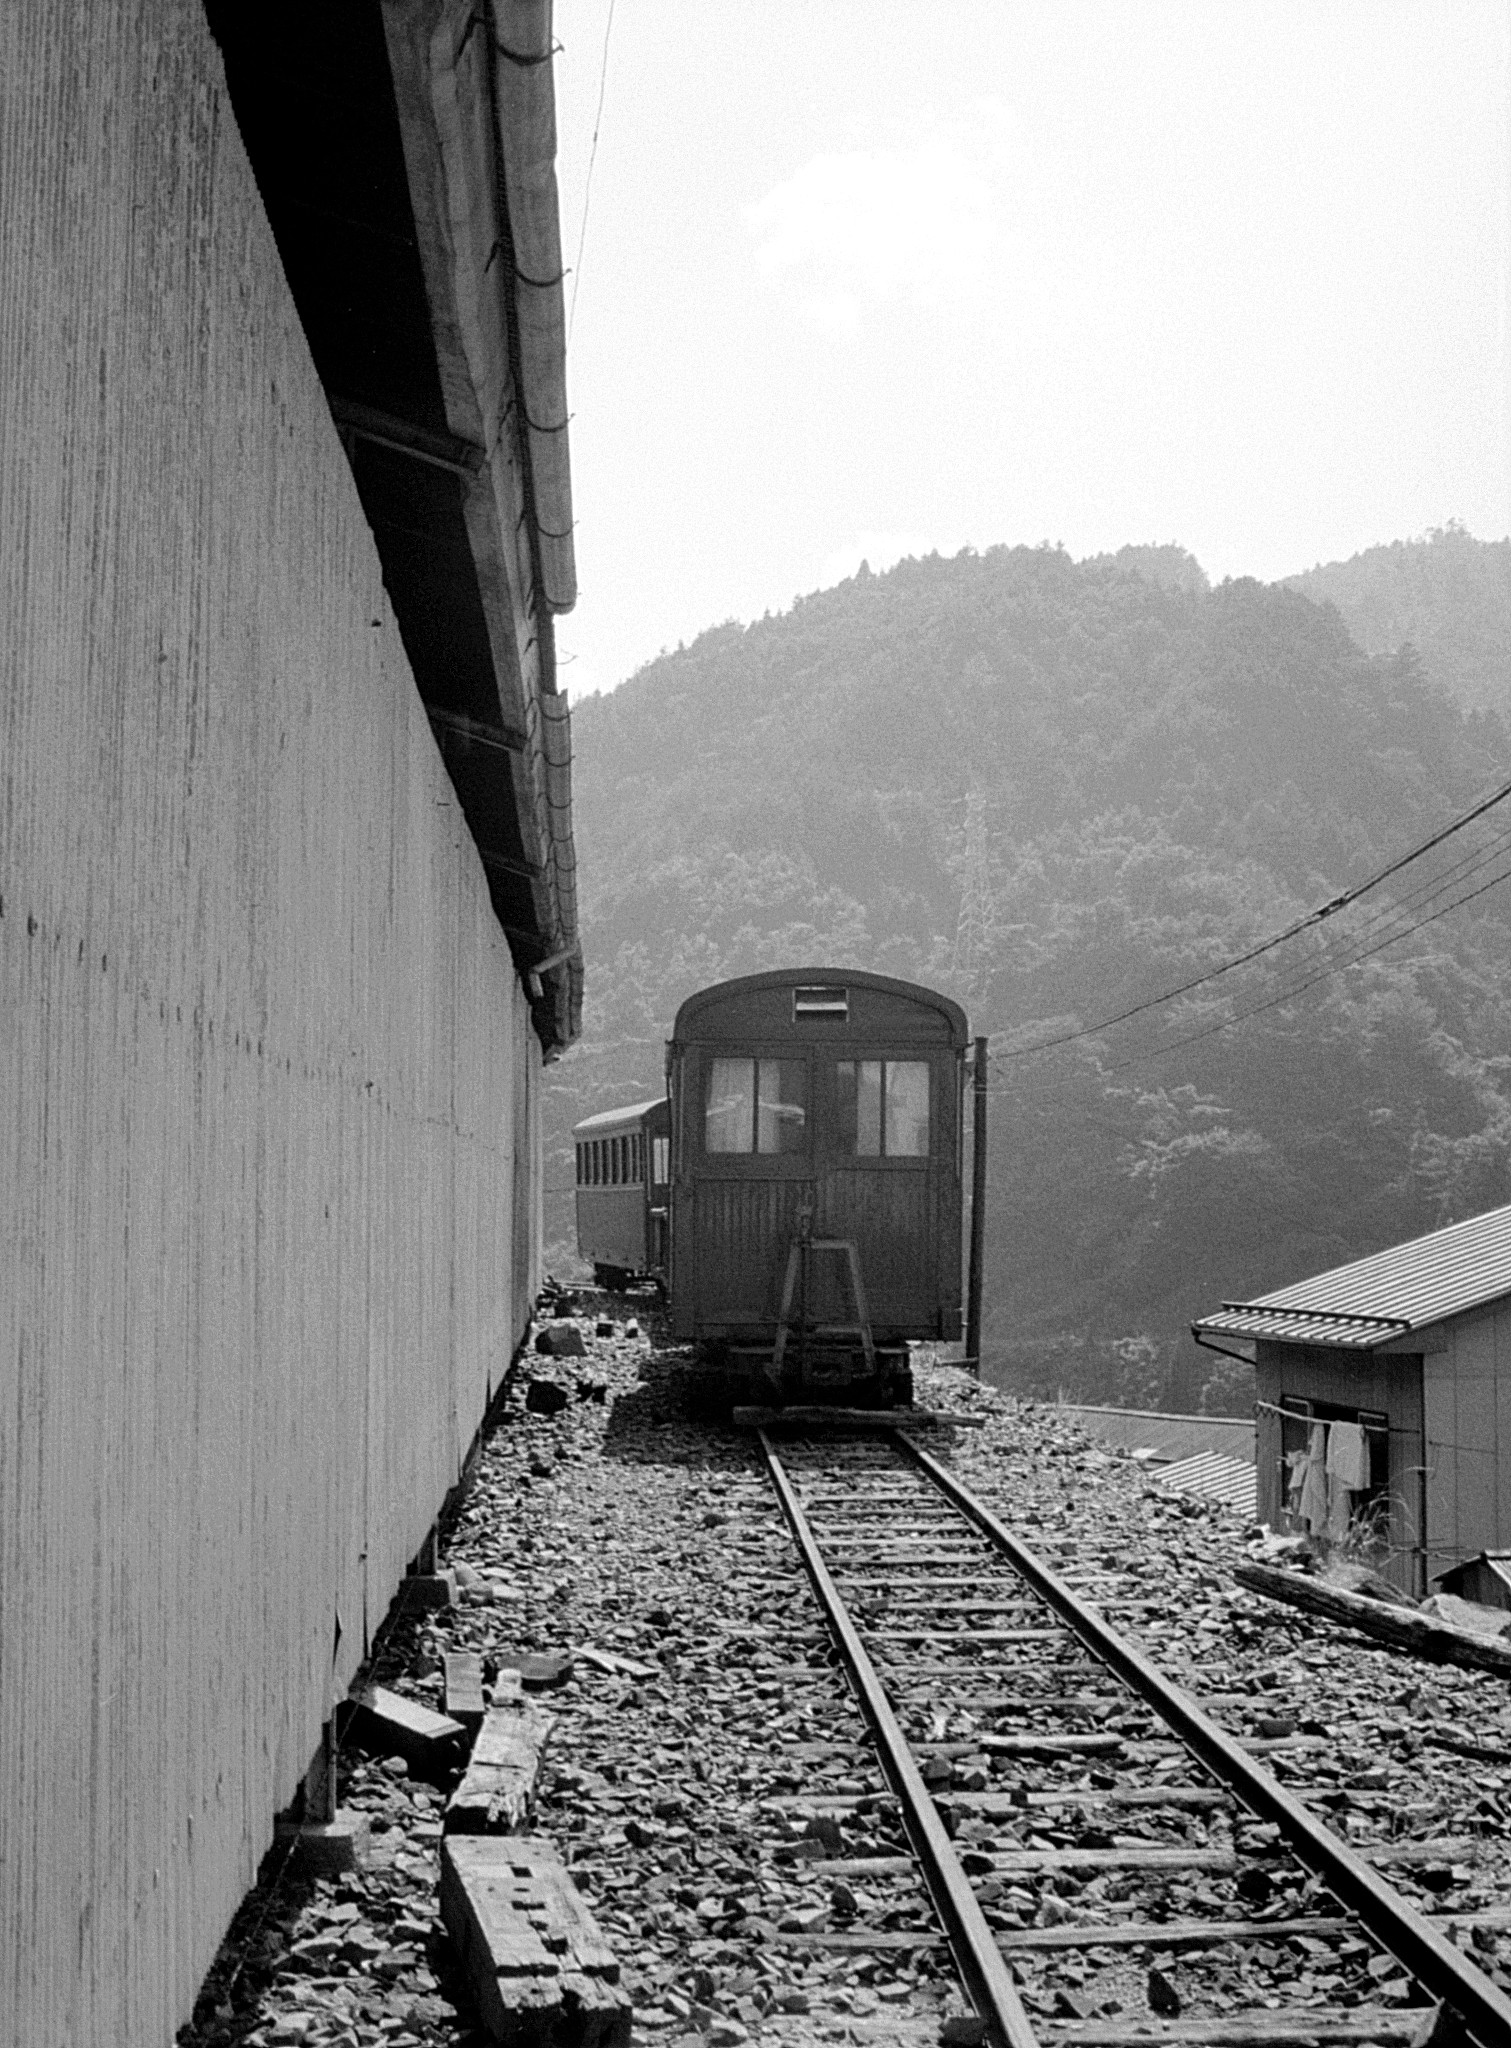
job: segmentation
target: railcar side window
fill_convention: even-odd
[[[806,1144],[807,1104],[807,1061],[715,1058],[711,1061],[705,1121],[705,1150],[710,1154],[733,1153],[787,1154],[802,1151]]]
[[[926,1157],[930,1147],[930,1073],[928,1061],[868,1061],[837,1062],[838,1132],[841,1150],[855,1157]]]
[[[670,1141],[668,1136],[652,1136],[652,1181],[656,1184],[665,1184],[669,1179],[669,1165]]]

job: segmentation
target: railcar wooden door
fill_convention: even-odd
[[[952,1115],[949,1061],[922,1056],[895,1057],[876,1050],[848,1046],[841,1054],[816,1054],[813,1081],[821,1112],[816,1119],[816,1237],[851,1241],[857,1246],[872,1328],[883,1334],[932,1334],[940,1302],[940,1179],[950,1180],[947,1137]],[[834,1257],[815,1262],[810,1313],[820,1321],[844,1321],[852,1312],[842,1262]]]

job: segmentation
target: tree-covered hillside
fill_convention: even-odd
[[[1207,581],[1179,549],[1137,550],[1082,563],[1044,547],[912,562],[854,579],[751,626],[723,625],[574,710],[576,809],[588,982],[586,1040],[551,1076],[551,1238],[570,1241],[569,1124],[587,1112],[658,1090],[671,1015],[687,993],[723,977],[781,963],[860,965],[948,988],[993,1039],[987,1355],[998,1377],[1155,1406],[1224,1398],[1223,1368],[1185,1334],[1192,1316],[1511,1196],[1511,889],[1491,890],[1329,979],[1317,976],[1452,900],[1414,893],[1511,829],[1496,811],[1379,890],[1257,961],[1116,1027],[1029,1052],[1212,970],[1351,886],[1453,818],[1511,768],[1500,720],[1461,710],[1411,655],[1369,658],[1333,612],[1284,587]],[[1502,870],[1492,864],[1445,886],[1472,889]]]
[[[1391,654],[1407,644],[1416,649],[1430,678],[1440,683],[1468,708],[1493,709],[1511,718],[1511,541],[1480,542],[1455,522],[1420,539],[1371,548],[1345,561],[1324,564],[1286,581],[1316,603],[1333,603],[1358,646],[1373,654]]]

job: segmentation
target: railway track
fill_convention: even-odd
[[[775,1440],[760,1432],[767,1468],[875,1748],[910,1854],[884,1842],[846,1853],[837,1825],[810,1821],[809,1870],[874,1925],[827,1937],[862,1948],[946,1941],[986,2041],[1003,2048],[1076,2041],[1107,2048],[1153,2037],[1216,2048],[1478,2043],[1480,2048],[1511,2045],[1511,2001],[1449,1937],[1511,1922],[1511,1912],[1426,1917],[1390,1886],[1389,1867],[1419,1855],[1422,1844],[1346,1844],[1255,1755],[1161,1673],[1113,1621],[1159,1608],[1158,1589],[1138,1586],[1093,1607],[1087,1590],[1046,1566],[946,1469],[899,1431]],[[878,1810],[875,1796],[838,1792],[799,1802],[815,1814]],[[1173,1878],[1191,1895],[1172,1914],[1164,1890]],[[1234,1958],[1251,2002],[1233,1997]],[[921,1931],[931,1902],[940,1932]]]

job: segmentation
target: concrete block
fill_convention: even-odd
[[[459,1761],[467,1733],[460,1722],[383,1687],[370,1687],[358,1697],[346,1740],[373,1755],[404,1757],[411,1767],[422,1772],[445,1771]]]
[[[447,1836],[442,1843],[440,1906],[442,1918],[462,1958],[485,2031],[501,2048],[629,2048],[632,2009],[619,1986],[619,1965],[552,1845],[537,1837]]]
[[[325,1876],[335,1875],[362,1867],[370,1847],[370,1829],[367,1815],[354,1809],[338,1809],[334,1818],[324,1822],[280,1823],[275,1831],[279,1846],[296,1843],[295,1860],[309,1874]]]
[[[420,1611],[438,1610],[452,1606],[456,1600],[456,1579],[450,1570],[427,1574],[413,1572],[400,1581],[399,1598],[405,1609]]]
[[[475,1735],[482,1722],[486,1708],[483,1687],[482,1657],[472,1652],[452,1652],[443,1656],[444,1713]]]

